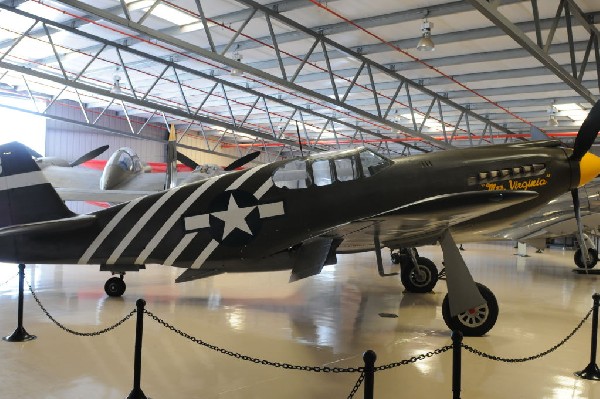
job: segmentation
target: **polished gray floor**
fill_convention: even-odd
[[[451,344],[450,335],[441,317],[441,304],[447,288],[443,282],[430,294],[406,294],[396,277],[381,278],[377,274],[373,253],[341,256],[337,266],[325,268],[321,274],[289,285],[287,272],[225,275],[189,283],[173,284],[178,269],[158,266],[127,275],[128,291],[122,299],[107,298],[102,289],[108,275],[91,266],[57,265],[33,265],[26,268],[26,277],[49,313],[68,328],[82,332],[95,332],[113,324],[135,308],[137,298],[145,298],[148,310],[186,333],[208,343],[243,355],[302,366],[361,367],[363,351],[373,349],[377,354],[377,365],[391,364]],[[530,356],[545,351],[567,336],[592,307],[592,295],[600,286],[599,276],[573,274],[572,252],[553,248],[540,255],[529,249],[530,257],[517,257],[511,244],[490,245],[468,244],[463,254],[476,280],[493,289],[502,310],[497,324],[486,337],[465,339],[466,343],[489,354],[509,358]],[[95,337],[78,337],[61,330],[44,314],[27,291],[25,298],[24,325],[28,332],[39,337],[34,341],[22,343],[0,342],[0,398],[124,398],[131,392],[133,379],[134,318],[114,330]],[[198,345],[145,317],[142,375],[141,384],[145,395],[154,398],[347,398],[359,375],[288,370],[242,361]],[[590,359],[591,320],[570,341],[546,357],[525,363],[498,362],[463,353],[462,398],[600,398],[600,382],[579,379],[573,373],[585,367]],[[375,398],[451,398],[451,352],[447,352],[419,362],[376,373]],[[14,278],[0,286],[0,335],[8,335],[16,328],[18,280]],[[0,284],[18,273],[16,265],[0,265]],[[441,252],[433,246],[419,250],[441,266]]]

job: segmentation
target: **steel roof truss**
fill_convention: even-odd
[[[333,105],[345,108],[347,112],[371,119],[378,123],[388,124],[410,135],[416,136],[436,147],[447,147],[446,143],[438,142],[426,135],[420,135],[416,132],[412,131],[401,125],[395,125],[389,121],[384,120],[376,115],[346,103],[342,103],[332,99],[327,96],[277,77],[238,61],[225,57],[202,48],[152,29],[148,27],[130,22],[118,16],[76,0],[62,0],[65,4],[96,15],[114,23],[137,30],[144,34],[167,44],[175,46],[187,52],[196,54],[222,64],[244,71],[260,78],[265,79],[285,88],[288,94],[302,93],[325,103],[333,103]],[[298,28],[310,36],[315,36],[314,32],[253,1],[247,0],[236,0],[242,3],[258,9],[292,28]],[[356,53],[324,37],[327,44],[356,58]],[[365,59],[369,64],[377,65],[372,61]],[[378,69],[385,68],[378,65]],[[390,137],[382,137],[386,140]],[[375,130],[375,135],[379,135]],[[436,94],[428,91],[427,93]]]
[[[583,74],[588,63],[586,58],[582,64],[582,68],[578,71],[574,47],[572,15],[577,21],[591,35],[598,37],[600,33],[579,8],[574,0],[560,0],[545,43],[541,47],[539,36],[541,36],[539,15],[536,2],[532,0],[532,17],[535,23],[537,43],[533,41],[515,24],[510,21],[498,10],[502,7],[495,8],[485,0],[468,0],[473,6],[526,50],[576,92],[593,105],[598,99],[583,85],[578,77]],[[566,24],[569,48],[571,73],[564,68],[550,56],[552,43],[559,24],[563,17]],[[600,58],[596,58],[596,65],[600,64]],[[600,90],[600,81],[597,86]]]
[[[290,80],[290,82],[295,82],[295,81],[303,67],[306,65],[307,61],[313,53],[318,44],[320,43],[321,39],[322,38],[318,37],[313,41],[311,47],[302,60],[296,70],[294,74]]]
[[[277,60],[279,64],[281,75],[284,80],[287,80],[287,76],[286,71],[284,67],[280,51],[278,46],[276,37],[273,28],[271,20],[269,15],[265,13],[265,15],[271,38],[272,45],[274,49]]]

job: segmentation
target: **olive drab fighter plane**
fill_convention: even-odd
[[[579,220],[577,189],[600,173],[600,158],[588,153],[600,128],[600,106],[598,102],[580,129],[573,150],[556,141],[527,142],[434,152],[393,161],[364,148],[325,153],[267,164],[214,177],[146,196],[86,215],[75,215],[67,209],[25,148],[19,142],[0,146],[0,261],[20,263],[99,264],[101,269],[121,275],[107,280],[105,288],[110,295],[121,295],[125,292],[124,272],[141,270],[147,264],[168,265],[184,269],[176,281],[183,282],[229,272],[252,272],[291,269],[291,281],[318,274],[324,266],[336,263],[336,254],[375,250],[379,272],[384,275],[380,248],[411,248],[439,242],[443,251],[448,291],[442,306],[444,320],[452,330],[458,329],[467,335],[484,335],[494,326],[499,312],[497,301],[491,290],[473,280],[455,243],[505,226],[562,194],[571,191]],[[408,262],[401,265],[402,281],[415,291],[432,290],[438,273],[409,250]]]

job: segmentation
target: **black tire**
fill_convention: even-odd
[[[391,254],[391,260],[393,264],[400,264],[401,260],[401,255],[398,253],[395,252]]]
[[[577,266],[582,269],[590,269],[595,267],[598,261],[598,252],[596,249],[590,248],[588,249],[588,253],[590,257],[590,261],[591,263],[586,267],[581,259],[581,248],[577,249],[574,255],[574,261]]]
[[[123,295],[126,289],[126,285],[123,279],[116,277],[112,277],[105,282],[104,289],[106,294],[112,297],[119,297]]]
[[[492,329],[496,322],[499,313],[499,309],[497,301],[492,291],[482,284],[476,283],[479,291],[485,300],[486,304],[474,309],[465,312],[453,317],[450,314],[450,309],[448,295],[445,296],[442,306],[442,314],[445,322],[449,329],[453,331],[458,330],[462,332],[464,336],[482,336]]]
[[[418,270],[410,264],[403,265],[401,272],[401,281],[407,291],[415,293],[424,293],[432,291],[437,283],[438,279],[438,271],[434,263],[426,257],[417,257],[416,259],[419,266]]]

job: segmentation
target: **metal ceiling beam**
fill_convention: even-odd
[[[9,10],[34,19],[41,22],[70,32],[77,35],[84,37],[89,40],[94,40],[101,43],[102,46],[96,56],[105,48],[110,47],[117,51],[128,52],[134,55],[146,58],[174,70],[176,77],[178,69],[187,73],[215,82],[220,85],[233,89],[241,90],[259,98],[264,102],[268,100],[290,108],[286,110],[294,115],[297,113],[323,118],[326,124],[338,123],[350,128],[359,130],[366,135],[373,135],[382,139],[386,138],[367,129],[361,128],[347,122],[318,113],[305,107],[301,107],[284,101],[276,97],[266,95],[244,87],[240,85],[228,82],[174,63],[131,48],[87,33],[81,32],[71,27],[29,14],[19,10],[10,9],[0,5],[0,8]],[[150,87],[142,99],[145,100],[147,105],[152,105],[155,109],[160,109],[161,104],[155,104],[151,100],[146,98],[151,89]],[[261,133],[255,136],[265,140],[272,140],[272,136]],[[199,112],[192,113],[188,105],[186,109],[188,116],[191,120],[195,120],[194,115]],[[240,125],[236,125],[236,130],[247,134],[251,134],[249,130],[244,131]],[[318,151],[320,150],[309,145],[304,145],[304,149]],[[298,143],[294,141],[288,141],[288,145],[299,147]],[[61,70],[62,77],[66,78],[65,82],[69,80],[64,70]],[[82,75],[84,71],[80,71],[75,78],[76,81]],[[177,82],[178,90],[183,94],[180,82]],[[408,145],[423,152],[423,149],[418,148],[409,143]],[[225,100],[229,109],[232,109],[225,95]],[[109,97],[120,99],[110,93],[109,93]],[[124,65],[123,69],[126,73],[126,68]],[[153,85],[161,78],[159,77]],[[128,85],[132,86],[130,80]],[[219,120],[213,120],[214,123]]]
[[[361,134],[370,135],[385,140],[389,138],[375,131],[364,128],[338,118],[322,114],[307,108],[287,102],[278,97],[266,95],[237,84],[216,78],[212,75],[199,72],[195,70],[140,51],[128,46],[107,40],[91,34],[80,31],[72,27],[30,14],[23,11],[0,5],[1,8],[33,19],[51,27],[69,32],[100,43],[93,48],[100,49],[96,55],[101,52],[104,48],[108,47],[116,51],[122,61],[121,52],[128,52],[138,57],[172,68],[174,73],[178,76],[177,70],[211,81],[216,82],[224,87],[240,90],[262,99],[262,101],[268,100],[288,107],[288,115],[296,115],[300,113],[323,119],[326,125],[331,125],[334,131],[334,122],[342,125],[353,130],[359,130]],[[59,59],[54,44],[50,43],[54,51],[55,59],[46,59],[46,63],[55,62]],[[159,76],[152,84],[142,99],[146,99],[148,93],[161,77]],[[427,149],[417,147],[410,143],[404,144],[420,151],[427,151]],[[232,109],[224,91],[227,108]],[[124,72],[127,73],[127,66],[121,62],[121,66]],[[179,92],[183,94],[179,80],[177,84]],[[39,65],[39,62],[35,61],[30,66]],[[65,73],[64,69],[60,71],[64,78]],[[131,81],[127,78],[130,88],[132,87]],[[183,96],[184,104],[186,101],[185,96]],[[48,27],[43,30],[49,32]],[[84,71],[78,73],[79,77]],[[310,145],[304,147],[310,149]],[[186,106],[188,112],[191,110]],[[263,135],[262,139],[266,139]]]
[[[597,101],[597,97],[591,93],[592,92],[582,85],[576,76],[576,69],[570,72],[557,63],[549,54],[549,47],[551,44],[551,37],[545,44],[541,42],[539,33],[537,43],[527,37],[524,32],[520,29],[499,11],[500,7],[496,7],[485,0],[468,0],[473,6],[526,50],[576,92],[593,105]],[[579,17],[579,21],[584,23],[588,31],[592,33],[592,39],[595,40],[595,46],[598,47],[598,39],[597,30],[593,25],[588,23],[585,18]],[[556,20],[558,21],[562,12],[560,8],[567,4],[574,4],[573,0],[561,0],[557,14]],[[539,22],[539,17],[534,14],[535,22]],[[567,15],[567,24],[570,24],[570,15]],[[538,0],[532,0],[534,5]],[[596,60],[598,65],[600,60]],[[571,54],[575,53],[571,50]]]
[[[243,71],[259,78],[272,82],[285,89],[286,94],[299,93],[310,96],[321,102],[331,104],[363,118],[367,118],[379,123],[387,125],[391,128],[421,139],[437,147],[448,148],[453,146],[433,139],[428,135],[420,133],[415,129],[409,129],[382,116],[372,114],[351,106],[341,101],[335,100],[287,80],[285,78],[272,75],[251,67],[243,63],[171,36],[166,35],[148,27],[107,12],[76,0],[63,0],[62,3],[89,13],[97,15],[106,20],[124,27],[135,30],[164,43],[175,46],[189,52],[230,67]],[[357,53],[338,44],[280,15],[276,12],[251,1],[250,7],[261,11],[270,17],[291,26],[292,28],[301,30],[315,40],[325,41],[328,45],[346,52],[366,64],[375,67],[382,68],[371,61],[361,56]],[[402,82],[412,85],[415,89],[426,91],[426,89],[398,76]],[[449,102],[435,93],[429,93],[434,97],[446,104]],[[504,131],[503,127],[498,125],[494,128]],[[482,118],[473,113],[472,118]]]

